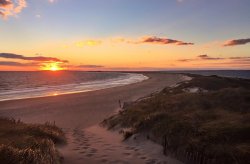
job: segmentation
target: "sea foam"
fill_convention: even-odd
[[[22,99],[39,97],[56,96],[66,94],[78,93],[82,92],[86,92],[104,89],[126,85],[140,82],[148,79],[148,77],[141,74],[133,73],[123,73],[123,75],[121,76],[111,78],[107,79],[90,81],[86,82],[60,85],[50,86],[44,86],[33,88],[26,88],[9,90],[0,92],[0,101]]]

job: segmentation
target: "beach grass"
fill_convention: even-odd
[[[12,119],[0,118],[0,159],[1,163],[8,164],[14,164],[21,163],[25,164],[27,163],[56,164],[61,163],[62,159],[59,153],[56,149],[55,145],[66,143],[66,139],[62,130],[53,124],[48,123],[44,124],[28,124]]]
[[[246,163],[250,161],[250,96],[250,80],[227,78],[212,76],[200,76],[192,75],[192,80],[187,82],[183,82],[173,87],[167,87],[158,93],[138,101],[133,102],[128,105],[121,111],[117,114],[103,121],[104,125],[111,129],[120,128],[130,129],[123,132],[126,139],[136,133],[142,133],[152,140],[163,145],[163,151],[166,155],[170,155],[185,162],[190,163]]]

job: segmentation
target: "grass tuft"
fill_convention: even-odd
[[[181,83],[174,88],[168,87],[164,89],[160,92],[149,98],[131,103],[120,113],[105,120],[103,123],[110,128],[118,127],[134,129],[134,133],[142,133],[150,136],[151,139],[163,145],[165,154],[170,154],[185,162],[194,163],[246,163],[250,161],[250,109],[250,80],[227,78],[212,76],[194,76],[191,81]],[[188,92],[188,88],[200,88],[200,92]],[[127,138],[131,135],[127,135]]]
[[[10,164],[23,163],[23,164],[27,163],[50,164],[56,164],[61,163],[61,158],[58,152],[55,147],[56,144],[62,144],[66,143],[66,139],[62,130],[54,125],[49,123],[43,124],[44,125],[36,124],[26,124],[19,121],[15,121],[14,119],[0,118],[0,159],[1,163]]]

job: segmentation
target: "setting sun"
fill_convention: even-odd
[[[41,67],[41,70],[43,70],[56,71],[63,70],[62,66],[61,68],[59,64],[60,63],[48,63],[44,65]]]
[[[49,69],[52,71],[57,71],[58,69],[58,67],[57,66],[53,66]]]

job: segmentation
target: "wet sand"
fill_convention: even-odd
[[[85,145],[83,138],[77,139],[76,135],[81,135],[88,129],[99,124],[104,119],[114,113],[119,107],[119,101],[124,102],[132,101],[160,90],[167,86],[173,85],[176,83],[184,80],[183,76],[163,73],[143,73],[150,78],[149,79],[139,83],[118,87],[89,92],[72,94],[38,98],[33,98],[21,100],[15,100],[0,102],[0,116],[11,117],[29,123],[36,123],[55,122],[56,125],[63,128],[69,141],[68,145],[62,148],[61,149],[62,153],[65,158],[65,163],[82,163],[82,160],[88,163],[109,163],[116,160],[109,160],[115,157],[110,156],[105,158],[97,153],[98,148],[94,148],[94,140],[90,137],[84,139],[92,143],[92,146]],[[118,159],[130,156],[134,161],[136,156],[135,152],[131,154],[132,150],[129,154],[122,154],[123,148],[118,149],[113,149],[115,153],[120,149],[120,155]],[[151,159],[147,153],[136,163],[146,163],[147,160],[154,160],[153,155]],[[99,141],[105,143],[104,138],[106,137],[103,133],[95,132],[97,137],[99,137]],[[88,146],[92,154],[90,153],[86,154],[80,153],[80,146],[82,151],[85,151],[84,147]],[[109,147],[115,147],[115,141],[117,145],[122,144],[119,139],[114,139],[114,144]],[[121,161],[116,161],[116,163],[130,163],[128,159]],[[99,148],[99,152],[107,151]],[[98,145],[97,139],[95,144]],[[113,143],[113,142],[108,142],[108,144]],[[94,151],[97,156],[94,156]],[[81,161],[81,155],[83,156]]]

